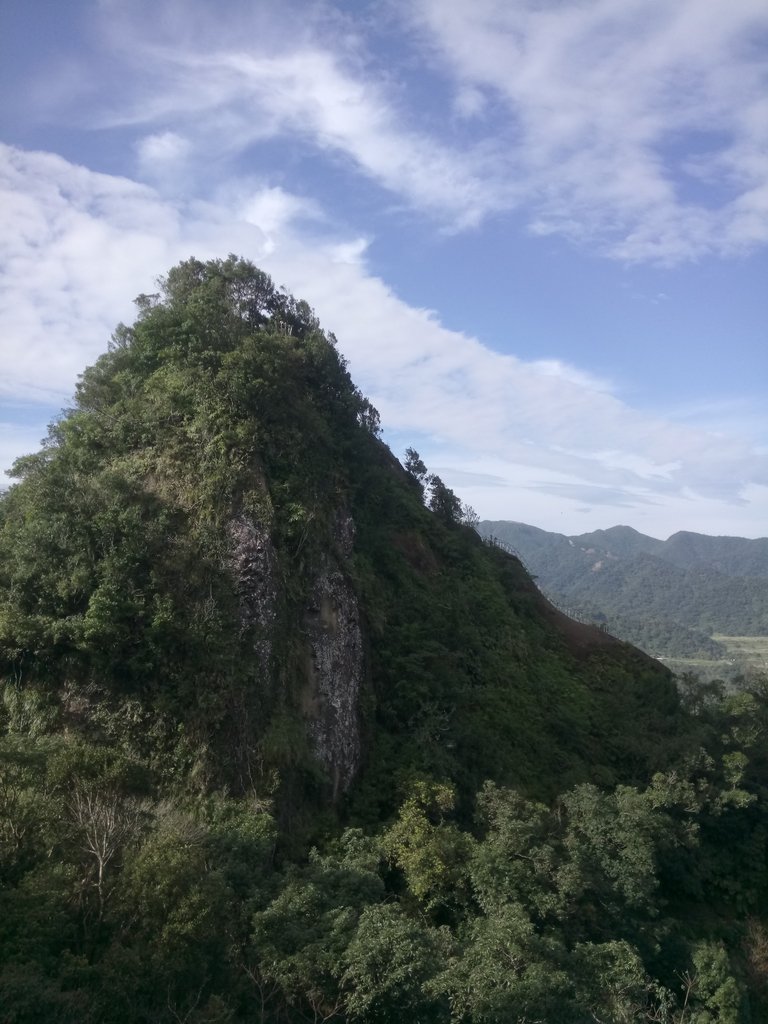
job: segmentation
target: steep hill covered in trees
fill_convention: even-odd
[[[473,531],[462,528],[456,500],[439,481],[431,486],[431,512],[416,474],[405,472],[378,438],[376,413],[352,383],[339,354],[306,305],[275,291],[266,276],[234,259],[222,265],[188,262],[169,273],[162,297],[141,297],[138,323],[118,330],[109,352],[82,376],[75,407],[54,424],[46,448],[16,465],[20,481],[2,505],[0,643],[5,670],[45,725],[124,745],[163,772],[182,773],[200,784],[271,795],[273,784],[285,787],[285,808],[349,793],[359,775],[378,807],[396,777],[418,770],[465,782],[471,791],[487,777],[529,785],[541,795],[603,769],[608,780],[648,770],[657,750],[630,756],[605,741],[619,723],[645,721],[647,730],[668,736],[679,714],[671,681],[640,654],[599,635],[573,651],[518,562],[484,547]]]
[[[16,485],[0,500],[0,883],[0,1016],[3,1021],[444,1021],[745,1020],[763,998],[764,810],[766,700],[760,693],[725,702],[716,689],[679,696],[670,674],[639,651],[564,617],[543,598],[518,560],[486,544],[463,522],[459,500],[411,454],[403,468],[378,438],[378,414],[353,384],[335,344],[308,307],[275,289],[267,276],[236,258],[174,267],[155,296],[141,296],[136,324],[118,328],[108,352],[81,377],[75,405],[54,424],[43,450],[16,463]]]

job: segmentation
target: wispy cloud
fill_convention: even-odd
[[[487,145],[457,149],[409,125],[408,97],[383,74],[368,71],[349,38],[335,39],[333,47],[323,44],[319,25],[314,36],[306,27],[286,45],[290,30],[276,31],[283,14],[266,6],[263,13],[271,30],[249,33],[239,24],[237,34],[210,28],[217,17],[198,5],[192,30],[180,31],[178,19],[171,18],[167,33],[146,30],[143,19],[122,17],[119,33],[110,21],[109,38],[130,70],[118,101],[102,102],[96,118],[101,127],[153,127],[140,148],[139,171],[152,170],[155,162],[175,150],[176,132],[158,131],[156,126],[174,124],[197,154],[213,161],[235,157],[261,141],[287,138],[347,162],[352,171],[360,172],[414,207],[449,221],[454,229],[476,224],[493,210],[511,205],[516,189],[489,157]]]
[[[559,482],[541,482],[526,485],[529,489],[558,497],[563,497],[580,502],[585,502],[592,506],[609,506],[613,508],[621,508],[634,509],[639,505],[655,505],[659,503],[635,491],[606,486],[599,486]]]
[[[710,252],[731,253],[768,241],[768,81],[765,52],[754,42],[768,31],[768,9],[762,0],[736,0],[728,4],[657,0],[588,0],[580,4],[495,0],[422,0],[402,7],[457,83],[460,96],[467,88],[482,89],[506,109],[505,138],[509,165],[526,182],[534,232],[564,234],[597,243],[606,254],[629,261],[677,262]],[[691,199],[690,180],[695,174],[710,187],[707,201]]]
[[[117,320],[131,318],[130,297],[152,288],[154,278],[191,253],[204,257],[240,250],[316,308],[324,324],[336,333],[356,379],[380,408],[386,427],[403,435],[424,439],[435,451],[450,450],[454,468],[481,475],[478,486],[510,479],[517,486],[540,486],[536,482],[573,483],[572,496],[635,495],[636,504],[698,496],[714,504],[743,502],[745,488],[768,487],[768,458],[742,436],[715,436],[700,428],[640,412],[619,399],[609,384],[556,361],[528,362],[492,351],[475,338],[445,328],[431,311],[408,306],[365,267],[364,242],[337,236],[303,198],[269,188],[181,208],[152,189],[123,178],[93,173],[52,155],[0,148],[0,183],[15,199],[0,234],[0,307],[5,339],[0,354],[0,381],[7,394],[50,400],[69,395],[78,371],[103,348]]]
[[[136,145],[137,164],[141,179],[163,184],[172,180],[177,189],[180,177],[185,178],[190,159],[192,147],[188,138],[172,131],[163,131],[146,135],[139,139]]]
[[[95,57],[88,101],[88,70],[81,70],[75,91],[62,90],[89,124],[144,132],[136,147],[136,171],[145,181],[162,186],[173,182],[165,172],[173,166],[177,184],[191,174],[203,195],[207,168],[218,172],[261,144],[284,140],[375,182],[402,203],[437,220],[444,230],[462,230],[500,213],[517,210],[535,235],[562,235],[620,261],[668,264],[743,252],[768,243],[768,66],[757,43],[768,32],[768,8],[763,0],[703,3],[699,0],[584,0],[578,3],[532,0],[395,0],[374,17],[347,14],[332,4],[233,3],[226,18],[199,0],[148,6],[145,0],[103,2],[94,27],[109,58]],[[429,93],[431,114],[425,117],[422,100]],[[389,64],[395,40],[399,64]],[[104,90],[105,77],[117,87]]]

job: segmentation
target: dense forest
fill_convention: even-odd
[[[723,658],[726,650],[711,637],[718,634],[768,636],[768,540],[710,536],[681,531],[662,542],[624,526],[568,537],[517,522],[489,521],[479,524],[480,534],[496,536],[515,549],[544,590],[558,602],[571,606],[581,614],[609,624],[612,632],[652,653],[683,657],[700,654],[706,657]]]
[[[682,682],[638,649],[564,616],[543,597],[518,559],[482,541],[460,499],[409,450],[402,466],[380,439],[378,414],[350,379],[344,360],[311,311],[250,264],[234,257],[221,261],[187,261],[171,270],[155,295],[139,296],[137,322],[117,329],[107,352],[81,376],[74,405],[54,423],[42,450],[15,463],[15,483],[0,500],[0,1021],[6,1024],[390,1022],[755,1024],[768,1018],[768,682],[731,696],[721,686]]]

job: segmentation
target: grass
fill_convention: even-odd
[[[711,638],[726,647],[727,657],[718,659],[696,658],[662,658],[663,663],[677,674],[692,672],[698,675],[703,680],[719,678],[727,681],[751,671],[768,672],[768,636],[731,636],[717,634]]]
[[[726,647],[730,659],[741,661],[762,669],[768,669],[768,636],[736,636],[714,635],[713,639]]]

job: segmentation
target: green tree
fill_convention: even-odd
[[[557,939],[540,935],[521,906],[511,902],[489,916],[480,918],[471,925],[460,952],[450,960],[446,969],[432,984],[435,990],[446,995],[451,1005],[452,1020],[478,1024],[499,1024],[539,1020],[564,1024],[576,1021],[572,982],[563,966],[565,951]]]
[[[426,479],[430,490],[428,507],[447,525],[454,525],[461,521],[461,501],[451,489],[445,485],[440,477],[435,474],[431,474]]]
[[[265,908],[255,912],[246,969],[259,1003],[264,1005],[296,1007],[298,1012],[305,1011],[315,1020],[326,1020],[342,1015],[346,1000],[343,980],[348,949],[356,934],[362,913],[367,906],[378,903],[384,897],[384,885],[379,872],[380,850],[357,830],[348,830],[325,855],[313,850],[306,868],[290,867],[280,882],[279,891]],[[355,956],[356,967],[349,968],[363,972],[364,954],[361,949]],[[371,1007],[377,999],[372,993]]]
[[[346,994],[345,1010],[350,1020],[368,1024],[388,1024],[393,1021],[410,1020],[424,1023],[446,1020],[447,1009],[440,997],[429,992],[427,982],[436,975],[446,951],[447,937],[406,914],[399,905],[390,903],[367,906],[361,913],[355,933],[343,955],[344,972],[340,981]]]
[[[427,480],[428,474],[427,468],[417,451],[413,447],[408,447],[405,452],[404,468],[414,482],[419,488],[422,496],[424,492],[424,487]]]
[[[470,836],[446,819],[455,806],[455,792],[451,786],[418,780],[414,785],[411,794],[402,806],[397,819],[384,834],[384,848],[395,865],[403,872],[409,895],[416,898],[424,909],[440,916],[446,912],[453,913],[468,900],[468,865],[473,844]]]

